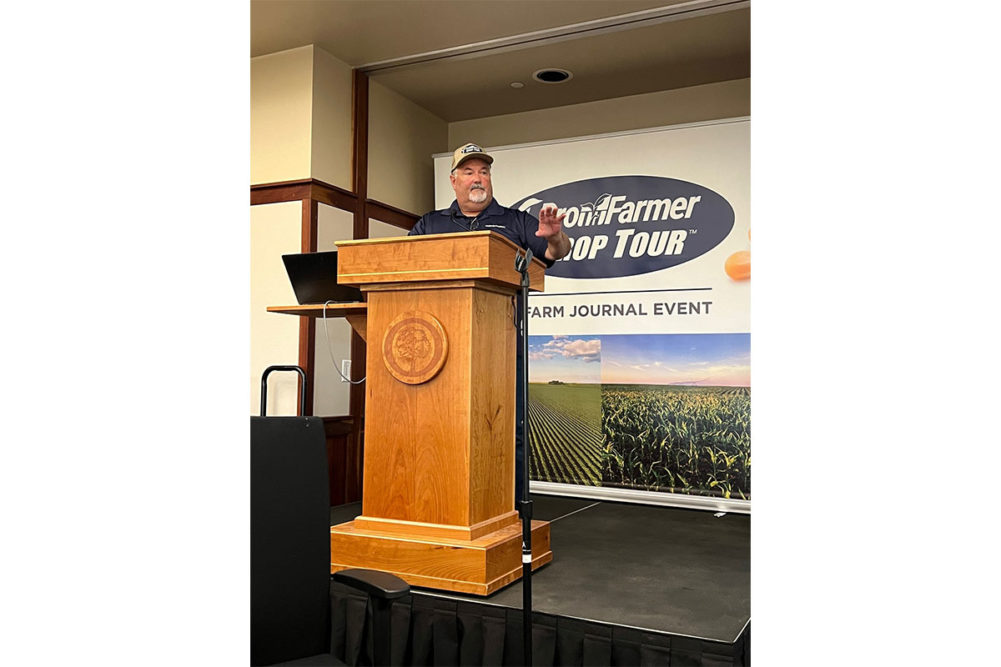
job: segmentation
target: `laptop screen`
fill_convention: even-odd
[[[337,284],[337,251],[324,251],[319,252],[281,255],[297,300],[300,305],[321,304],[328,302],[357,302],[363,300],[359,288]]]

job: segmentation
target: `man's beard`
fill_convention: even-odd
[[[487,191],[483,188],[472,188],[469,194],[469,198],[470,202],[478,204],[486,201],[488,196]]]

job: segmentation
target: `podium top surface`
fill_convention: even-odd
[[[480,279],[516,288],[520,287],[521,277],[515,267],[515,256],[523,251],[516,244],[500,234],[490,231],[477,231],[442,234],[339,241],[335,243],[338,249],[338,283],[351,285]],[[540,259],[533,257],[529,271],[530,291],[543,291],[545,265]]]

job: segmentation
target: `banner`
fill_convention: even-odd
[[[750,501],[750,292],[749,119],[737,119],[554,142],[487,149],[495,160],[491,171],[495,197],[502,205],[536,214],[550,202],[567,214],[563,226],[573,245],[570,254],[546,271],[546,292],[529,298],[529,437],[532,448],[532,480],[597,489],[617,489],[741,501]],[[436,206],[446,208],[454,197],[448,181],[450,155],[436,157]]]

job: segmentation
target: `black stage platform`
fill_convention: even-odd
[[[551,521],[553,561],[533,574],[534,649],[535,665],[750,665],[750,516],[738,514],[715,515],[711,512],[538,495],[534,497],[534,518]],[[521,664],[521,582],[517,582],[487,598],[416,588],[393,608],[393,661],[404,664]],[[365,601],[357,592],[332,585],[332,652],[349,664],[365,664],[371,654],[370,639],[365,632]],[[331,525],[348,521],[361,513],[360,502],[331,508]]]

